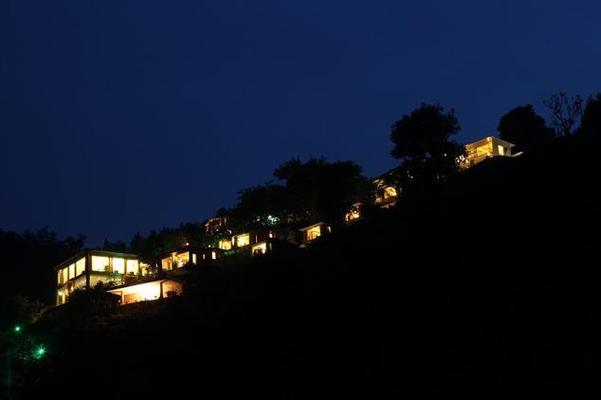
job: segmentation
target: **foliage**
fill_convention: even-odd
[[[394,145],[391,155],[395,158],[401,160],[401,166],[399,170],[399,178],[404,189],[424,185],[443,180],[454,173],[457,167],[455,161],[462,151],[462,147],[450,138],[461,129],[453,110],[445,111],[440,104],[423,104],[419,107],[393,124],[391,132],[391,139]]]
[[[501,118],[497,128],[500,138],[516,145],[516,151],[531,151],[551,141],[555,136],[553,129],[547,127],[544,119],[535,112],[533,106],[529,104],[528,105],[517,107],[510,111]]]
[[[302,223],[322,220],[337,223],[341,222],[344,211],[352,204],[366,199],[372,190],[371,183],[364,177],[360,166],[350,161],[329,162],[324,158],[312,158],[304,162],[296,157],[278,166],[273,174],[279,183],[269,182],[263,185],[246,189],[240,192],[237,205],[230,214],[240,227],[273,226],[280,223]]]
[[[601,137],[601,93],[599,93],[594,96],[588,99],[586,106],[582,115],[582,121],[581,125],[580,132],[588,136],[592,136]]]
[[[2,268],[2,281],[12,283],[4,285],[0,294],[0,326],[13,323],[19,312],[12,299],[18,294],[24,296],[33,302],[38,301],[48,304],[54,303],[55,275],[53,269],[56,265],[80,251],[83,247],[85,239],[83,236],[59,238],[57,234],[47,229],[43,229],[33,232],[29,231],[22,233],[0,230],[0,268]]]
[[[66,306],[69,310],[90,313],[96,313],[106,311],[116,307],[119,305],[120,297],[106,291],[111,287],[98,281],[97,285],[90,289],[76,289],[70,295]]]
[[[579,96],[570,96],[564,92],[559,92],[549,97],[549,99],[543,101],[543,103],[550,111],[552,119],[552,124],[558,134],[562,136],[567,136],[575,132],[577,122],[582,113],[583,99]]]

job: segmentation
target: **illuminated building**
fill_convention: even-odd
[[[146,274],[145,268],[143,268],[136,255],[132,254],[97,250],[84,250],[73,257],[67,260],[55,267],[57,284],[56,303],[58,305],[64,304],[71,293],[77,289],[88,289],[94,287],[100,282],[106,284],[124,284],[126,276],[141,276]]]
[[[485,138],[469,144],[465,145],[465,153],[459,157],[458,162],[460,169],[466,169],[471,167],[486,159],[499,156],[506,157],[513,157],[522,153],[514,154],[512,153],[512,149],[515,145],[501,139],[491,136]]]
[[[323,222],[318,222],[318,223],[299,229],[302,234],[302,242],[301,247],[311,242],[320,237],[331,233],[331,227],[327,224]]]
[[[374,180],[373,182],[376,187],[376,192],[374,198],[374,203],[382,208],[388,208],[393,207],[396,203],[398,199],[399,194],[399,190],[393,184],[387,183],[385,179],[381,177]]]
[[[159,268],[161,272],[176,270],[185,266],[195,266],[216,260],[222,257],[223,253],[223,249],[211,248],[199,248],[193,247],[187,244],[187,245],[181,247],[168,250],[158,256],[159,261]]]
[[[356,221],[360,219],[362,215],[361,214],[363,206],[363,203],[358,202],[358,203],[353,204],[347,211],[344,216],[344,221],[348,224]]]
[[[106,291],[108,292],[120,296],[122,305],[143,301],[148,301],[161,299],[167,297],[171,297],[181,295],[183,290],[181,283],[172,279],[156,279],[151,281],[143,282],[131,285],[124,285],[115,287]]]

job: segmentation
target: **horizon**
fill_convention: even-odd
[[[558,1],[537,4],[514,1],[480,4],[471,1],[422,3],[405,5],[385,1],[367,8],[356,2],[262,3],[199,4],[188,0],[166,5],[150,1],[141,8],[133,1],[49,4],[39,1],[8,4],[8,12],[0,17],[0,45],[4,48],[0,78],[0,126],[6,151],[1,160],[0,229],[20,232],[48,227],[62,237],[81,233],[87,237],[86,246],[95,247],[105,239],[128,242],[135,232],[145,233],[185,222],[202,222],[219,208],[234,206],[238,190],[266,182],[279,164],[293,157],[325,156],[330,161],[351,160],[361,165],[366,176],[375,176],[399,164],[391,156],[390,126],[423,102],[439,103],[446,109],[454,109],[462,129],[454,139],[461,143],[496,134],[499,118],[514,107],[530,104],[550,123],[541,101],[560,90],[587,98],[601,88],[598,78],[601,54],[594,40],[601,35],[601,28],[589,16],[601,12],[601,4],[584,1],[568,4]]]

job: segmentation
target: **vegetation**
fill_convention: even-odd
[[[391,155],[402,162],[399,171],[400,185],[405,190],[442,181],[455,172],[457,168],[455,159],[462,153],[462,147],[450,138],[460,130],[459,123],[452,110],[446,112],[440,104],[423,104],[410,114],[404,116],[393,124],[391,134],[391,139],[394,145]]]
[[[536,114],[532,105],[527,105],[514,108],[502,117],[497,128],[500,138],[516,145],[516,151],[536,151],[550,142],[555,138],[555,133],[553,129],[547,127],[544,119],[540,115]]]
[[[116,307],[115,298],[100,288],[76,294],[66,306],[46,312],[39,320],[39,302],[20,299],[25,311],[23,332],[0,335],[0,347],[14,350],[13,386],[17,398],[94,396],[134,398],[183,396],[192,391],[206,397],[312,398],[316,397],[413,398],[456,394],[479,398],[508,398],[519,392],[535,397],[599,397],[595,361],[601,354],[598,342],[599,281],[597,228],[601,223],[601,198],[594,185],[601,177],[595,154],[601,142],[601,94],[588,100],[576,133],[543,142],[541,151],[531,151],[518,158],[493,158],[458,174],[448,162],[456,145],[450,138],[459,127],[453,112],[446,112],[438,105],[423,105],[396,123],[393,131],[394,152],[411,187],[392,210],[381,210],[307,249],[289,248],[265,257],[226,257],[217,264],[182,275],[185,295],[156,302]],[[217,213],[234,221],[229,228],[335,217],[345,207],[371,193],[370,185],[355,163],[314,160],[285,162],[273,173],[276,181],[242,191],[236,208]],[[3,265],[20,265],[10,278],[25,283],[29,274],[58,263],[83,247],[83,237],[60,240],[47,231],[20,235],[0,231]],[[127,249],[152,259],[158,250],[186,241],[204,243],[215,238],[199,224],[186,225],[134,237]],[[503,131],[519,132],[523,138],[546,125],[527,105],[503,117]],[[49,278],[20,288],[25,296],[53,287],[54,277],[50,267]],[[105,248],[124,249],[121,243],[105,242]],[[90,370],[103,378],[91,381]]]

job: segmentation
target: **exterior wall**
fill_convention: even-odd
[[[477,164],[488,158],[499,156],[504,156],[509,157],[513,156],[512,149],[513,145],[512,144],[499,139],[491,136],[482,140],[465,145],[465,154],[459,162],[460,168],[465,169]]]
[[[140,274],[139,262],[136,256],[131,254],[93,250],[87,250],[77,255],[60,265],[56,269],[57,288],[56,301],[57,305],[64,304],[69,296],[74,290],[84,288],[84,289],[91,288],[100,282],[105,283],[109,283],[122,284],[124,275],[129,272]]]

